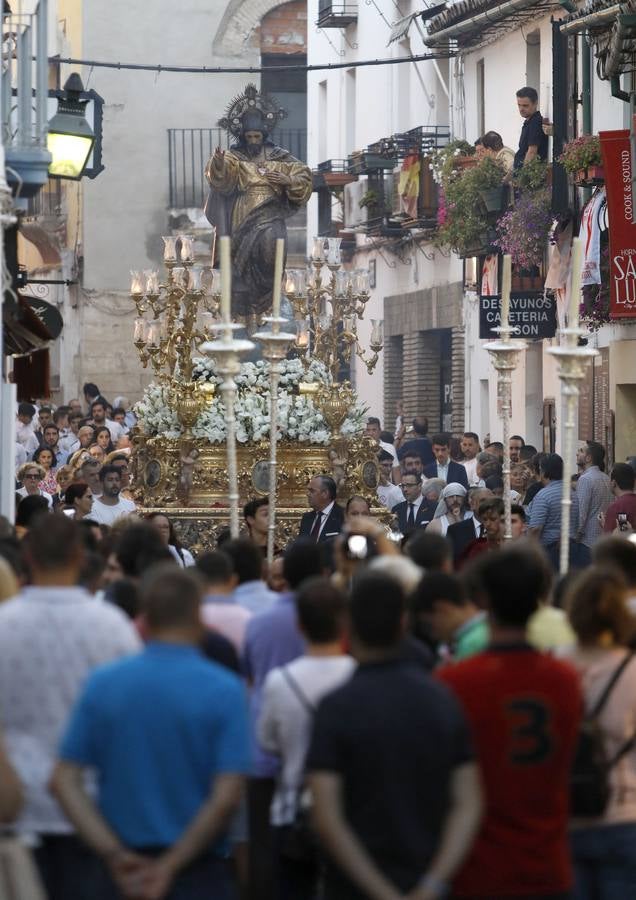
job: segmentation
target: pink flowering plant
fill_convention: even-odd
[[[553,216],[551,210],[551,193],[549,187],[544,187],[539,190],[524,192],[517,199],[514,206],[497,223],[497,238],[494,244],[505,254],[510,254],[513,265],[526,270],[541,265],[553,223]]]
[[[600,139],[598,135],[583,135],[566,144],[558,160],[570,175],[575,175],[591,166],[602,166],[602,160]]]

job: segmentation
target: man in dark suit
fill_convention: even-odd
[[[412,422],[412,428],[414,437],[404,442],[398,451],[398,458],[401,462],[407,452],[414,452],[418,454],[424,466],[434,462],[434,458],[431,445],[431,442],[427,436],[428,426],[428,420],[422,416],[416,416]]]
[[[397,517],[399,529],[404,535],[408,534],[417,529],[425,528],[434,516],[436,502],[430,502],[423,497],[421,477],[413,473],[405,473],[400,486],[406,499],[392,508],[393,514]]]
[[[344,519],[344,509],[335,503],[337,489],[334,479],[326,475],[316,475],[310,481],[308,487],[308,504],[313,510],[302,515],[299,532],[299,536],[308,536],[317,542],[324,542],[338,535],[342,530]]]
[[[469,518],[449,526],[446,536],[453,546],[453,557],[456,562],[470,543],[482,536],[482,527],[477,513],[481,502],[494,496],[491,491],[485,488],[474,487],[469,490],[468,497],[468,504],[473,513],[473,518]]]
[[[468,481],[465,467],[455,462],[450,459],[450,435],[445,432],[431,436],[432,450],[436,460],[424,468],[424,477],[429,478],[442,478],[447,484],[454,483],[459,483],[468,490]]]

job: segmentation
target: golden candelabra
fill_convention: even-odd
[[[192,428],[199,414],[214,393],[213,384],[193,380],[193,350],[203,342],[210,340],[220,304],[220,293],[215,290],[214,273],[211,281],[205,281],[205,268],[195,264],[193,250],[194,237],[187,235],[163,237],[164,251],[165,279],[161,282],[157,270],[132,271],[130,292],[137,311],[134,327],[134,343],[144,369],[150,364],[157,380],[167,387],[187,440],[192,437]]]
[[[341,238],[327,238],[325,247],[325,238],[314,238],[311,261],[306,270],[287,270],[285,282],[285,292],[291,304],[296,322],[296,351],[305,361],[309,355],[323,362],[330,374],[330,384],[321,387],[316,399],[333,433],[337,432],[346,415],[354,396],[348,384],[338,383],[341,366],[350,364],[353,353],[361,359],[370,375],[373,371],[383,348],[383,324],[381,320],[371,320],[370,354],[361,346],[357,331],[357,322],[363,319],[369,297],[369,274],[365,270],[343,270],[340,250]]]

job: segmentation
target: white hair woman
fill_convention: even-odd
[[[445,537],[449,526],[470,517],[472,513],[467,510],[467,491],[460,483],[450,483],[442,490],[437,508],[433,519],[427,527],[427,532],[438,533]]]

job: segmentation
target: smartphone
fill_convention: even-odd
[[[626,530],[626,526],[628,522],[628,518],[627,514],[618,513],[617,518],[618,526],[621,531]]]
[[[347,559],[354,560],[362,560],[367,558],[369,554],[369,545],[367,537],[363,535],[350,534],[346,540],[345,545],[345,555]]]

